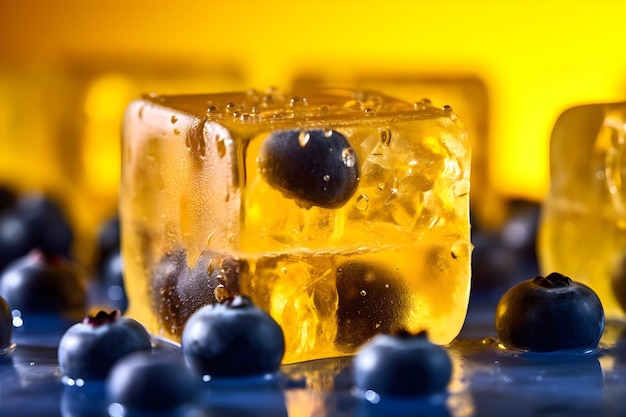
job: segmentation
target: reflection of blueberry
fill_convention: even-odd
[[[380,334],[362,346],[358,351],[353,363],[355,384],[364,395],[376,395],[382,397],[403,397],[420,396],[444,391],[451,377],[451,361],[446,351],[442,348],[429,342],[425,333],[414,335],[406,333],[395,335]]]
[[[10,346],[11,342],[12,330],[12,317],[10,309],[8,305],[4,299],[0,296],[0,356],[3,350]]]
[[[151,349],[150,337],[146,329],[139,323],[131,318],[122,317],[118,309],[109,314],[101,311],[96,315],[85,318],[82,323],[77,323],[66,331],[62,337],[58,347],[58,359],[61,372],[64,376],[74,379],[104,379],[115,361],[132,352]]]
[[[60,316],[69,320],[80,321],[85,314],[86,299],[85,278],[85,273],[78,265],[61,256],[55,255],[48,255],[38,251],[33,251],[28,255],[21,258],[8,265],[0,277],[0,294],[6,301],[13,311],[19,311],[21,317],[25,322],[30,315],[44,314]]]
[[[337,319],[337,334],[334,345],[341,351],[350,353],[373,336],[379,333],[392,333],[402,330],[393,326],[400,321],[400,316],[408,309],[407,291],[404,284],[394,272],[382,266],[370,263],[349,261],[338,265],[336,279],[338,296]]]
[[[3,211],[0,217],[0,270],[12,261],[26,254],[31,250],[36,248],[47,253],[69,255],[73,239],[73,231],[67,219],[59,206],[51,199],[38,195],[24,195],[14,205]]]
[[[239,292],[239,276],[247,272],[247,264],[235,258],[208,250],[202,252],[193,268],[188,267],[186,254],[182,249],[166,255],[158,264],[152,282],[152,290],[153,304],[157,310],[157,315],[163,327],[173,334],[179,334],[190,316],[201,307],[221,301],[222,297],[227,298]]]
[[[543,352],[567,349],[582,349],[596,347],[604,329],[604,311],[598,296],[588,287],[558,273],[553,273],[544,278],[540,276],[520,283],[509,289],[501,298],[496,309],[495,320],[496,332],[501,343],[508,347]]]
[[[195,401],[199,394],[199,388],[197,380],[193,378],[181,358],[168,355],[145,352],[135,352],[126,356],[115,363],[107,379],[107,390],[110,403],[120,404],[129,410],[144,411],[170,411]]]
[[[220,304],[214,304],[201,308],[189,318],[183,332],[181,342],[184,356],[191,369],[198,374],[220,377],[249,376],[271,373],[278,369],[285,351],[285,342],[282,330],[273,318],[255,306],[246,296],[236,296]]]
[[[336,131],[316,129],[317,130],[291,130],[275,131],[265,140],[260,151],[258,162],[261,176],[273,187],[279,190],[288,197],[295,199],[302,207],[318,206],[331,209],[341,207],[352,197],[359,183],[360,170],[356,154],[345,136]]]

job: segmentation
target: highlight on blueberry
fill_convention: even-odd
[[[548,352],[561,350],[592,349],[597,346],[604,329],[605,319],[603,307],[596,293],[587,286],[559,273],[552,273],[545,277],[539,276],[519,283],[509,289],[501,298],[497,306],[495,316],[495,327],[500,343],[509,348],[540,352]]]
[[[181,343],[184,357],[190,368],[197,374],[204,377],[229,377],[252,376],[274,373],[278,368],[285,353],[285,343],[282,329],[272,317],[254,305],[250,299],[240,294],[221,303],[216,303],[202,307],[190,317],[183,330]]]
[[[122,358],[114,364],[106,381],[108,401],[113,404],[121,406],[127,411],[156,411],[160,413],[173,410],[194,402],[198,397],[200,393],[198,380],[192,376],[181,357],[147,352],[134,352]]]
[[[124,356],[136,351],[151,351],[151,339],[146,329],[139,322],[127,317],[122,317],[119,309],[109,313],[102,311],[92,316],[88,316],[80,323],[75,324],[63,334],[58,347],[58,360],[62,376],[75,380],[104,379],[115,362]]]
[[[378,334],[358,350],[353,362],[353,376],[355,384],[361,395],[371,402],[376,402],[383,398],[404,398],[424,396],[437,393],[444,392],[451,378],[452,368],[451,360],[445,349],[430,342],[425,331],[414,335],[407,332],[401,332],[397,334]]]
[[[265,181],[288,197],[297,201],[300,206],[305,207],[318,206],[323,208],[334,209],[343,206],[353,196],[359,183],[360,169],[357,154],[344,135],[334,130],[313,129],[280,130],[272,132],[262,145],[258,159],[260,174]]]

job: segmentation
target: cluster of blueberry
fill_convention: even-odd
[[[221,302],[204,306],[191,315],[183,330],[181,341],[182,355],[175,357],[155,354],[151,337],[140,323],[123,315],[124,304],[108,313],[103,312],[85,317],[88,304],[85,274],[68,256],[72,228],[58,226],[54,233],[41,232],[60,211],[48,200],[5,199],[0,192],[0,202],[6,205],[0,222],[0,253],[8,253],[12,244],[21,245],[16,259],[7,262],[0,274],[0,347],[5,355],[12,343],[12,330],[31,318],[43,315],[59,317],[66,326],[60,334],[58,346],[58,361],[61,373],[67,381],[105,380],[111,402],[133,409],[167,409],[193,402],[201,392],[199,381],[273,374],[278,371],[285,351],[283,330],[269,315],[257,307],[245,296],[236,295]],[[604,313],[599,299],[591,289],[564,276],[556,273],[519,283],[508,290],[500,300],[495,315],[496,328],[500,342],[510,348],[542,352],[570,349],[585,349],[597,346],[604,327]],[[370,400],[372,395],[393,398],[408,398],[444,392],[450,380],[452,365],[446,350],[429,342],[426,333],[416,335],[402,333],[375,335],[359,349],[352,366],[354,383],[363,397]],[[101,255],[97,268],[112,269],[110,259],[119,259],[119,224],[115,219],[104,228],[100,241]],[[122,269],[118,267],[111,275],[122,286]]]

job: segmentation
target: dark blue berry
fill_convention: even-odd
[[[450,358],[444,348],[430,343],[424,332],[414,335],[404,332],[395,335],[379,334],[359,349],[353,363],[354,381],[360,392],[366,396],[372,392],[381,397],[402,398],[428,395],[444,391],[451,377],[452,366]]]
[[[246,296],[236,296],[221,304],[217,303],[203,307],[190,317],[183,331],[181,342],[184,356],[191,369],[196,373],[203,376],[220,377],[251,376],[275,372],[279,367],[285,351],[285,342],[282,330],[275,320],[254,305]]]
[[[496,308],[495,321],[496,332],[501,343],[510,348],[541,352],[574,349],[589,349],[597,346],[604,328],[605,319],[602,305],[596,293],[584,284],[576,282],[558,273],[552,273],[544,278],[540,276],[522,282],[510,288],[501,298]]]
[[[14,205],[2,212],[0,216],[0,270],[14,260],[26,254],[31,250],[36,248],[46,253],[63,255],[69,257],[74,237],[72,228],[66,216],[58,204],[51,199],[38,194],[30,194],[20,197]]]
[[[96,268],[101,268],[105,261],[114,253],[120,251],[121,244],[120,239],[121,234],[119,217],[115,216],[103,223],[98,233],[97,239],[96,258],[95,262]]]
[[[393,327],[392,323],[399,321],[393,316],[409,308],[408,303],[406,285],[398,278],[398,273],[390,270],[384,266],[370,263],[349,261],[341,264],[337,267],[336,277],[338,298],[337,316],[337,333],[334,345],[343,352],[350,353],[378,333],[393,333],[402,329]]]
[[[25,324],[30,316],[43,315],[52,315],[62,317],[72,322],[80,321],[85,314],[86,308],[86,273],[77,264],[60,255],[51,255],[35,250],[27,255],[18,259],[6,267],[0,277],[0,294],[6,301],[14,312],[18,312]]]
[[[151,351],[151,341],[147,330],[138,322],[130,318],[122,317],[118,309],[110,313],[100,312],[94,316],[88,316],[83,321],[72,326],[63,334],[58,347],[58,360],[61,372],[65,376],[72,379],[104,379],[115,362],[124,356],[136,351]]]
[[[202,252],[193,267],[188,267],[186,253],[181,249],[167,254],[158,264],[152,280],[152,292],[153,301],[160,323],[173,334],[179,334],[192,314],[202,307],[221,301],[239,292],[239,283],[240,275],[247,273],[247,266],[245,262],[224,254],[208,250]]]
[[[124,280],[123,258],[119,250],[110,253],[108,257],[104,260],[99,272],[98,288],[100,293],[100,297],[105,304],[113,309],[117,309],[124,313],[128,306],[128,300],[125,289]]]
[[[302,130],[276,130],[265,140],[260,151],[258,161],[261,176],[273,187],[280,191],[287,197],[296,200],[300,206],[307,207],[316,206],[332,209],[343,206],[354,194],[359,183],[360,169],[356,153],[345,136],[337,131],[320,129]]]
[[[157,411],[161,412],[175,409],[194,402],[200,393],[197,379],[192,376],[181,357],[169,355],[144,352],[135,352],[119,360],[113,367],[107,379],[107,386],[108,396],[111,403],[121,404],[126,410],[147,411]]]

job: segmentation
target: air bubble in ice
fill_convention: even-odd
[[[172,124],[173,124],[177,123],[178,119],[176,115],[172,115],[170,120]]]
[[[381,143],[385,146],[389,146],[391,141],[392,135],[391,130],[387,128],[384,128],[379,130],[380,139]]]
[[[362,212],[366,211],[369,207],[369,198],[368,196],[364,194],[360,194],[356,199],[356,206],[358,210]]]
[[[328,182],[329,182],[331,178],[329,174],[327,174],[323,176],[323,181]]]
[[[181,131],[178,129],[174,129],[173,132],[175,135],[180,135]]]
[[[462,260],[470,258],[472,247],[469,242],[463,240],[459,240],[452,245],[451,251],[451,255],[453,259],[458,259]]]
[[[467,195],[470,191],[470,184],[469,180],[465,179],[461,179],[461,180],[456,181],[453,186],[454,194],[458,197],[462,197]]]
[[[360,293],[361,296],[366,296],[367,294],[365,290],[361,290]]]

